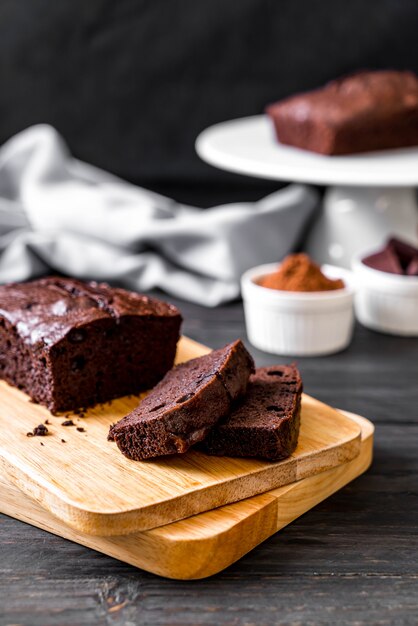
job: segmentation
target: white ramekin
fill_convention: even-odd
[[[351,273],[331,266],[323,266],[322,271],[330,278],[342,278],[347,286],[343,289],[319,292],[294,292],[271,289],[257,284],[257,279],[276,270],[279,264],[273,263],[252,268],[242,275],[241,284],[248,338],[255,347],[270,353],[282,355],[309,356],[331,354],[342,350],[347,347],[351,339],[354,319],[353,308],[354,291],[351,278]]]
[[[418,336],[418,277],[407,276],[392,274],[371,268],[363,264],[361,259],[368,254],[364,253],[354,259],[352,265],[357,288],[355,299],[355,309],[358,320],[366,327],[389,334],[409,336]]]

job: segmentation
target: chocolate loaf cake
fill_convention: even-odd
[[[249,377],[254,368],[253,360],[242,343],[239,340],[209,354],[176,366],[165,377],[150,393],[137,408],[110,429],[109,440],[115,440],[122,453],[130,459],[141,460],[164,455],[186,452],[190,446],[204,439],[208,432],[220,419],[228,414],[234,401],[245,393]]]
[[[0,286],[0,377],[29,394],[34,401],[45,405],[53,412],[77,409],[149,388],[156,384],[173,365],[182,317],[175,307],[161,301],[121,289],[112,288],[105,284],[85,283],[73,279],[51,277],[27,283]]]
[[[327,155],[338,155],[412,146],[418,145],[418,78],[414,73],[406,71],[377,71],[375,72],[362,72],[333,81],[322,88],[285,99],[269,106],[266,111],[273,121],[277,137],[280,143]]]
[[[287,458],[296,448],[299,431],[302,385],[300,374],[294,365],[258,368],[251,377],[246,394],[228,417],[215,426],[201,445],[201,449],[207,453],[215,455],[242,457],[257,457],[273,461]]]

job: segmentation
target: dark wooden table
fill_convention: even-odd
[[[364,415],[376,423],[375,460],[370,471],[271,538],[224,572],[210,579],[194,582],[179,582],[162,579],[7,517],[0,515],[0,625],[22,624],[26,626],[115,624],[122,625],[235,625],[294,624],[306,626],[322,624],[383,625],[417,625],[418,616],[418,340],[385,336],[357,327],[352,345],[344,353],[324,358],[298,359],[307,392],[332,405]],[[190,337],[216,348],[239,336],[245,338],[242,305],[236,304],[212,310],[180,302],[186,320],[184,330]],[[275,358],[252,349],[258,365],[274,362]]]

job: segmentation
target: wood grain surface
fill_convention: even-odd
[[[326,357],[297,359],[306,391],[330,405],[353,411],[372,419],[376,427],[374,457],[370,470],[269,538],[237,562],[215,576],[198,581],[177,581],[159,577],[4,515],[0,515],[0,626],[132,626],[138,624],[149,626],[336,626],[416,626],[418,610],[417,590],[418,580],[418,386],[417,382],[418,340],[379,334],[356,325],[352,344],[344,352]],[[217,348],[238,337],[246,338],[241,302],[209,310],[171,298],[181,309],[185,317],[184,333],[204,344]],[[268,355],[255,349],[246,341],[259,366],[293,360]],[[245,193],[234,198],[243,201]],[[214,201],[222,202],[222,193]],[[196,192],[190,199],[198,201]]]
[[[210,511],[164,526],[140,533],[116,537],[97,537],[77,532],[59,520],[13,485],[4,475],[0,475],[0,512],[11,516],[156,574],[174,579],[198,579],[213,575],[240,558],[268,537],[282,528],[365,471],[371,463],[373,446],[373,425],[368,420],[351,414],[345,414],[361,428],[361,447],[358,456],[350,462],[254,497]]]
[[[29,402],[25,394],[3,382],[0,386],[0,456],[4,473],[15,485],[63,521],[80,532],[97,535],[119,535],[152,528],[261,493],[338,465],[354,458],[360,450],[360,429],[357,424],[332,408],[307,396],[303,396],[298,447],[288,459],[274,463],[257,460],[210,456],[191,450],[187,453],[143,462],[129,460],[122,455],[114,443],[107,441],[109,426],[128,413],[139,402],[137,397],[123,398],[92,408],[81,418],[71,414],[66,414],[77,426],[63,426],[64,417],[53,417],[46,408]],[[178,349],[178,362],[199,356],[208,349],[182,337]],[[27,437],[26,433],[47,420],[49,433],[46,437]],[[81,426],[84,432],[76,430]]]

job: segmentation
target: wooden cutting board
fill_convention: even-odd
[[[128,460],[119,451],[114,443],[106,441],[109,425],[118,420],[136,406],[138,397],[123,398],[94,408],[81,417],[67,414],[77,426],[86,429],[82,433],[74,427],[61,425],[65,417],[54,417],[43,407],[31,403],[25,394],[1,381],[0,386],[0,459],[3,473],[10,481],[60,519],[80,532],[97,535],[121,535],[153,528],[288,484],[355,458],[360,451],[360,428],[357,423],[326,405],[305,395],[302,404],[301,427],[298,448],[290,458],[275,464],[258,460],[212,457],[193,451],[180,455],[142,462]],[[177,361],[185,361],[210,350],[184,337],[179,344]],[[48,419],[49,436],[27,438],[26,433]]]
[[[345,464],[272,491],[155,529],[120,537],[97,537],[77,532],[56,518],[14,486],[4,475],[0,472],[0,509],[3,513],[138,567],[162,576],[178,579],[199,579],[215,574],[240,558],[257,545],[357,477],[368,468],[372,460],[374,427],[368,420],[347,413],[361,428],[361,447],[359,455],[353,460]]]

